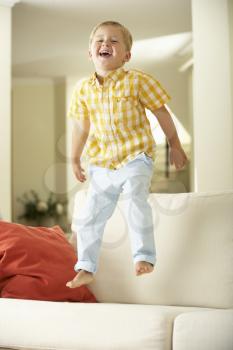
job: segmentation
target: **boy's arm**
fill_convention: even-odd
[[[175,165],[176,169],[180,169],[184,167],[188,160],[186,155],[181,145],[175,126],[171,116],[165,106],[162,106],[162,107],[154,111],[153,113],[156,117],[161,127],[167,138],[170,148],[170,162]]]
[[[85,175],[84,170],[81,166],[80,159],[85,145],[87,140],[90,128],[90,123],[89,119],[86,119],[82,120],[75,120],[73,124],[72,139],[72,152],[71,156],[72,160],[72,165],[74,173],[76,177],[80,182],[84,182],[86,179]]]

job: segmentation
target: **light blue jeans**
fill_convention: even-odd
[[[89,167],[90,183],[85,204],[81,212],[77,212],[75,204],[74,209],[71,230],[77,234],[78,252],[78,261],[74,267],[75,271],[82,269],[93,273],[97,272],[99,253],[105,226],[108,220],[112,215],[117,204],[120,195],[122,192],[122,199],[124,204],[134,263],[141,261],[147,261],[154,265],[156,260],[153,226],[152,211],[148,202],[149,188],[153,171],[153,160],[144,153],[140,153],[137,157],[119,169],[115,170],[111,170],[106,168],[90,165]]]

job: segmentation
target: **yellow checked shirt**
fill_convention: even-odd
[[[71,100],[68,116],[79,120],[90,118],[91,127],[85,150],[89,159],[89,163],[95,165],[112,169],[117,169],[136,157],[139,153],[144,152],[150,157],[155,158],[155,142],[152,135],[150,124],[145,112],[145,108],[155,111],[168,101],[170,97],[158,81],[149,75],[136,70],[125,70],[121,67],[114,71],[109,73],[104,79],[103,85],[100,85],[95,74],[89,78],[84,79],[78,82],[74,90]]]

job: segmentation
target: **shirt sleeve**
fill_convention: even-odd
[[[144,105],[144,107],[152,111],[152,112],[161,107],[167,102],[169,101],[171,97],[170,97],[166,91],[162,86],[158,80],[147,74],[140,72],[139,77],[139,98],[140,102]]]
[[[89,118],[89,114],[88,110],[84,97],[85,96],[84,94],[82,81],[78,82],[74,89],[72,94],[70,103],[67,116],[68,118],[72,118],[78,120],[82,120],[87,119]]]

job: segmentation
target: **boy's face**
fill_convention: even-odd
[[[129,61],[131,56],[130,51],[127,51],[124,40],[123,34],[120,28],[109,25],[99,27],[93,37],[91,45],[89,51],[89,55],[94,64],[96,70],[98,74],[103,75],[107,74],[109,71],[114,70],[123,66],[125,62]]]

